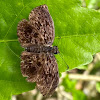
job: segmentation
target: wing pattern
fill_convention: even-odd
[[[33,52],[28,52],[27,50],[23,52],[22,51],[21,58],[21,70],[23,77],[27,77],[27,81],[30,82],[36,82],[36,85],[37,87],[44,96],[51,95],[55,90],[58,85],[59,81],[58,66],[55,58],[53,54],[48,52],[48,53],[43,52],[39,53]],[[42,47],[41,45],[47,46],[47,45],[51,46],[54,40],[55,34],[54,30],[54,26],[53,21],[49,13],[48,8],[46,5],[42,5],[38,7],[37,7],[31,11],[31,12],[29,16],[29,21],[24,19],[20,22],[19,23],[17,29],[17,33],[19,41],[21,44],[21,46],[25,48],[34,46],[39,45]]]

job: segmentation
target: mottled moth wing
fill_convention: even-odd
[[[19,41],[20,42],[22,47],[27,47],[35,44],[36,45],[52,45],[55,35],[54,28],[54,24],[52,19],[49,13],[48,8],[46,5],[42,5],[38,7],[37,7],[31,11],[30,15],[29,16],[29,21],[28,21],[24,19],[20,22],[19,23],[17,29],[17,33]]]
[[[22,61],[21,62],[21,69],[23,76],[26,76],[27,77],[27,81],[32,82],[36,82],[37,87],[44,96],[51,95],[55,90],[58,85],[59,81],[58,68],[56,60],[53,54],[40,53],[36,53],[28,52],[24,51],[21,56]]]
[[[51,95],[55,90],[58,85],[59,81],[58,68],[56,60],[53,54],[53,53],[56,54],[59,52],[54,52],[56,50],[57,51],[58,51],[57,47],[55,46],[57,48],[52,47],[51,46],[54,40],[55,35],[54,28],[54,24],[52,19],[49,13],[48,8],[46,5],[42,5],[38,7],[37,7],[31,11],[31,12],[29,16],[29,20],[25,20],[24,18],[21,22],[19,22],[17,29],[17,33],[19,41],[20,42],[22,47],[24,47],[26,51],[22,52],[21,57],[21,71],[23,76],[26,77],[28,82],[36,82],[37,87],[44,96]],[[35,47],[37,47],[37,49],[35,50]],[[39,53],[37,52],[36,51],[39,50]],[[50,51],[54,51],[52,52]]]

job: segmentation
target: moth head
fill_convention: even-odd
[[[58,47],[57,46],[53,46],[53,50],[54,54],[57,54],[61,52],[58,51]]]

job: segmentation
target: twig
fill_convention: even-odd
[[[69,74],[69,78],[72,79],[85,81],[93,81],[91,80],[96,81],[100,82],[100,76],[91,75],[87,75],[75,74]]]

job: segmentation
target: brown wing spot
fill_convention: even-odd
[[[38,43],[36,39],[35,42],[36,45]]]
[[[38,33],[34,33],[34,37],[37,38],[39,34]]]
[[[28,33],[32,33],[32,27],[29,25],[28,24],[25,28],[25,31],[23,32]]]
[[[49,74],[49,77],[53,76],[51,75],[53,74]]]
[[[50,22],[46,21],[46,26],[50,24],[48,23]]]
[[[34,67],[30,67],[32,68],[29,68],[31,74],[35,72],[36,70],[36,68]]]
[[[37,62],[37,64],[40,68],[41,65],[41,62]]]
[[[42,37],[41,39],[40,37],[40,41],[43,41]]]

